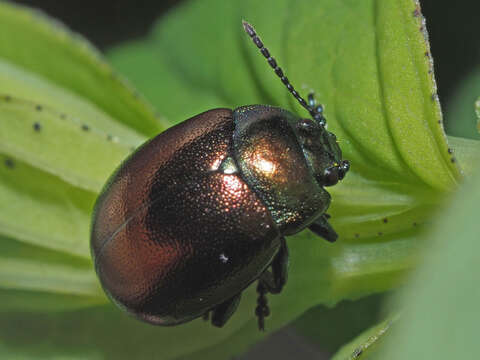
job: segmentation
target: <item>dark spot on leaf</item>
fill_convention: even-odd
[[[4,162],[6,167],[10,169],[13,169],[15,166],[15,164],[13,160],[9,158],[6,158]]]
[[[362,356],[363,350],[360,346],[359,348],[356,348],[353,353],[354,354],[352,354],[354,358],[358,358],[361,354]]]
[[[420,9],[417,7],[413,12],[413,16],[415,17],[419,17],[420,15]]]
[[[453,154],[453,149],[449,148],[448,148],[447,152],[450,154]]]
[[[355,238],[359,238],[359,234],[357,233],[354,234]]]
[[[64,120],[66,119],[66,114],[62,113],[61,112],[60,117],[63,121]]]
[[[108,134],[106,138],[108,142],[109,141],[112,141],[113,139],[112,135]]]
[[[43,109],[41,105],[36,105],[35,108],[37,111],[42,111],[42,109]]]
[[[388,223],[388,218],[384,218],[383,221],[384,223]]]
[[[451,159],[452,164],[453,163],[457,162],[456,161],[456,160],[453,156]]]
[[[39,122],[35,122],[33,125],[33,127],[34,131],[39,132],[40,132],[42,127],[40,123]]]
[[[418,225],[417,224],[415,221],[413,224],[414,227]]]
[[[82,124],[81,128],[83,131],[87,131],[86,132],[90,130],[89,126],[85,124]]]
[[[430,54],[427,50],[425,53],[426,58],[427,57],[431,56],[430,55]]]
[[[440,124],[443,122],[440,120],[437,121],[439,125]]]
[[[384,234],[382,232],[378,232],[378,235],[381,236]]]
[[[10,95],[6,95],[5,97],[5,101],[7,102],[11,101],[12,97]]]

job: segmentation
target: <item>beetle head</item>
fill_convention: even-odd
[[[323,186],[330,186],[335,185],[338,181],[343,179],[350,166],[349,161],[342,159],[342,153],[335,135],[327,130],[324,125],[324,119],[323,116],[319,122],[317,119],[299,119],[296,126],[298,139],[305,155],[305,157],[311,168],[318,183]]]

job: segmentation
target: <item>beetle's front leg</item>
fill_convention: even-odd
[[[309,229],[316,234],[321,237],[330,242],[335,242],[338,237],[338,235],[331,225],[328,222],[328,218],[331,217],[327,214],[322,214],[320,217],[311,224],[310,223]]]

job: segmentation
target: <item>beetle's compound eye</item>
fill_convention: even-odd
[[[333,167],[328,168],[324,171],[323,180],[324,186],[332,186],[338,183],[340,175],[339,172],[339,168],[335,166]]]
[[[339,180],[342,180],[345,176],[346,172],[347,173],[350,168],[350,164],[348,160],[343,160],[339,168]]]
[[[301,119],[297,124],[297,128],[302,134],[303,135],[309,136],[313,135],[317,127],[316,123],[313,120],[309,119]]]

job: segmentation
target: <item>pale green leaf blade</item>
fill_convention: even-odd
[[[31,72],[44,77],[62,87],[66,88],[87,99],[114,118],[131,127],[142,134],[150,136],[157,133],[164,128],[154,115],[151,108],[137,96],[135,92],[122,80],[112,70],[108,64],[104,62],[100,54],[85,40],[79,36],[72,33],[59,23],[48,18],[38,11],[33,11],[2,1],[0,5],[0,58],[10,62]]]
[[[81,121],[85,124],[91,126],[94,124],[95,128],[113,136],[117,137],[119,141],[129,146],[135,146],[144,141],[145,137],[112,117],[87,99],[77,95],[72,91],[57,85],[37,74],[28,71],[7,61],[0,59],[0,95],[12,97],[20,97],[34,103],[49,107],[55,109],[58,113],[66,114]]]
[[[121,143],[115,135],[101,132],[87,122],[74,118],[67,114],[59,112],[44,105],[6,96],[0,96],[0,152],[25,162],[57,176],[78,187],[95,192],[99,192],[108,177],[132,149]]]
[[[91,269],[91,262],[87,259],[69,255],[65,253],[48,250],[42,247],[28,245],[0,235],[0,312],[21,311],[25,312],[38,311],[51,311],[55,312],[81,308],[101,304],[107,301]]]
[[[0,172],[0,233],[7,237],[41,247],[76,255],[88,259],[90,255],[88,239],[89,238],[90,214],[95,200],[96,194],[78,188],[61,181],[58,177],[51,175],[9,156],[1,155]],[[8,246],[8,240],[3,240],[0,246]]]

